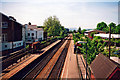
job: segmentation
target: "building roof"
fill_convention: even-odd
[[[28,29],[37,29],[37,25],[28,25]]]
[[[44,29],[42,28],[37,28],[37,30],[42,31]]]
[[[21,23],[17,22],[17,20],[13,17],[11,16],[7,16],[7,15],[0,12],[1,17],[4,16],[8,18],[8,19],[13,21],[21,25],[23,25]],[[13,18],[14,18],[14,20],[10,19]]]
[[[107,57],[102,54],[98,54],[98,55],[95,59],[91,64],[91,66],[90,64],[91,70],[95,78],[104,78],[104,79],[108,78],[113,71],[118,67],[120,67],[120,64],[117,63]]]
[[[109,34],[94,34],[94,36],[99,36],[103,38],[109,38]],[[120,34],[111,34],[111,38],[120,38]]]
[[[42,31],[44,29],[42,28],[37,28],[37,25],[28,25],[28,29],[34,30],[35,29],[39,31]]]
[[[106,33],[104,31],[98,30],[87,30],[89,31],[84,31],[88,33],[89,32],[101,32],[104,33],[102,32]]]

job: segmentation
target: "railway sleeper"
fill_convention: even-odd
[[[31,63],[21,70],[16,74],[11,77],[10,80],[16,78],[18,78],[19,75],[19,79],[23,79],[21,78],[26,75],[35,65],[39,62],[47,55],[48,55],[49,51],[50,53],[52,49],[53,51],[53,47],[54,49],[59,43],[60,45],[60,42],[54,46],[47,51],[45,52],[47,53],[45,53],[39,57]]]

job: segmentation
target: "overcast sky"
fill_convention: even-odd
[[[83,0],[85,1],[79,0],[1,0],[0,7],[1,10],[0,11],[8,16],[13,16],[18,22],[22,24],[26,24],[29,22],[30,22],[39,26],[42,26],[45,19],[46,19],[50,16],[52,16],[56,15],[59,19],[62,25],[66,27],[66,28],[77,29],[78,29],[79,25],[82,29],[92,29],[96,28],[97,23],[104,21],[105,22],[108,24],[111,22],[118,24],[118,1],[120,0],[101,0],[101,2],[97,0]]]

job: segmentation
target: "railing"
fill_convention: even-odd
[[[81,80],[83,80],[83,75],[82,75],[82,72],[80,68],[80,65],[78,60],[78,54],[76,54],[77,64],[79,70],[79,74],[81,78]],[[87,67],[87,75],[89,80],[91,80],[91,70],[90,70],[89,66]],[[82,63],[83,63],[85,69],[86,68],[86,65],[83,60],[82,60]],[[82,59],[82,58],[81,58]]]
[[[78,58],[78,54],[76,54],[77,64],[79,72],[79,76],[81,80],[83,80],[83,77],[82,72],[80,68]]]

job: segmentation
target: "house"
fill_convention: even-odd
[[[98,34],[102,34],[102,33],[106,34],[106,32],[98,30],[87,30],[89,31],[85,31],[84,34],[85,35],[90,38],[92,37],[91,34],[93,32]]]
[[[109,34],[94,34],[94,36],[100,36],[100,37],[105,39],[109,39]],[[111,38],[118,39],[120,39],[120,34],[111,34]]]
[[[43,33],[43,40],[47,40],[47,32],[45,30]],[[43,28],[43,31],[45,27],[43,26],[37,26],[37,28]]]
[[[1,23],[0,27],[2,31],[2,33],[0,35],[1,40],[0,45],[0,47],[2,47],[0,50],[1,53],[2,51],[2,55],[7,55],[12,52],[16,51],[23,48],[22,33],[22,24],[18,23],[14,17],[5,15],[6,14],[1,13],[0,14],[2,17],[2,21],[0,21],[0,25]]]
[[[26,47],[26,43],[27,35],[27,24],[25,24],[24,26],[23,24],[22,31],[22,38],[24,47]]]
[[[44,32],[43,28],[37,28],[37,25],[31,25],[27,24],[29,25],[25,25],[26,29],[26,34],[24,36],[26,35],[26,44],[29,44],[34,42],[43,40],[44,38]]]
[[[91,78],[94,80],[100,79],[104,80],[108,79],[106,80],[120,80],[120,64],[117,63],[107,57],[102,54],[98,54],[98,55],[91,64],[90,66],[91,70]]]
[[[94,36],[99,36],[103,39],[109,39],[109,34],[94,34]],[[116,40],[120,39],[120,34],[111,34],[111,38],[114,39],[118,39]],[[115,44],[111,44],[116,46],[119,47],[120,47],[120,43],[113,43]],[[108,42],[107,40],[106,42]]]

